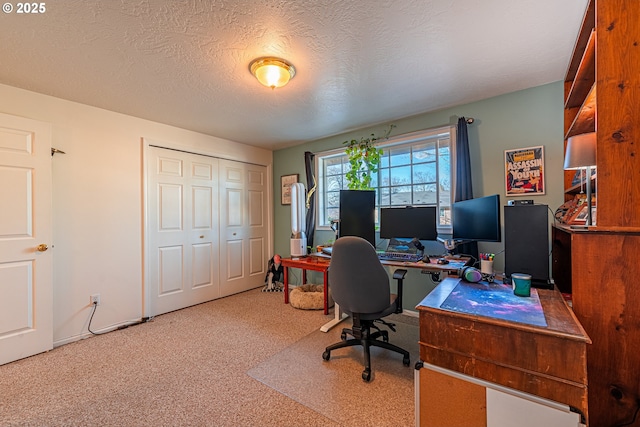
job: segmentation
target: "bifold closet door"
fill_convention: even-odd
[[[220,297],[219,278],[219,228],[218,159],[210,157],[150,146],[148,154],[147,174],[148,214],[148,269],[149,303],[150,315],[156,315],[208,301]]]
[[[226,296],[264,285],[267,260],[267,214],[266,167],[225,160],[219,160],[220,199],[220,284],[221,296]]]

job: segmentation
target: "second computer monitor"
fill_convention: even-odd
[[[409,206],[407,207],[389,207],[380,209],[380,238],[388,239],[393,238],[416,238],[420,240],[437,240],[437,209],[433,206]]]
[[[453,239],[464,241],[501,242],[500,199],[498,194],[456,202],[452,206],[452,217]]]

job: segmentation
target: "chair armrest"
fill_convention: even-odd
[[[404,279],[405,275],[406,275],[407,271],[406,269],[396,269],[393,274],[393,279],[400,280]]]
[[[407,273],[407,269],[396,269],[393,274],[393,279],[397,280],[397,307],[395,313],[399,314],[403,312],[402,298],[403,294],[403,279]]]

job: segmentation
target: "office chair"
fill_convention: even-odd
[[[329,269],[329,282],[334,300],[343,312],[351,315],[353,320],[353,328],[343,328],[341,335],[342,341],[326,347],[321,357],[327,362],[330,358],[331,351],[345,347],[363,345],[365,368],[362,373],[362,379],[368,382],[371,378],[370,346],[378,346],[402,354],[404,366],[410,366],[410,356],[408,351],[389,343],[388,332],[377,327],[373,322],[381,322],[395,332],[394,324],[383,321],[382,318],[396,312],[402,312],[401,298],[391,293],[388,275],[379,260],[375,249],[367,240],[353,236],[338,238],[334,244]],[[403,286],[399,278],[399,289]],[[354,338],[347,340],[347,334]],[[377,329],[371,334],[371,328]]]

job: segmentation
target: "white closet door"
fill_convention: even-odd
[[[0,365],[49,350],[53,347],[53,299],[52,276],[52,238],[51,129],[50,124],[0,113]]]
[[[150,286],[149,316],[153,316],[208,301],[220,297],[218,269],[219,262],[218,211],[218,160],[214,158],[150,146],[148,153],[147,177],[148,213],[148,286]]]
[[[225,160],[220,160],[220,229],[221,242],[220,253],[220,285],[222,297],[264,285],[267,260],[267,214],[266,167]]]

